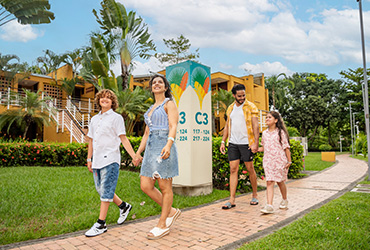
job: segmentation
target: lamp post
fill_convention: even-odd
[[[352,101],[349,101],[350,116],[350,120],[351,134],[351,141],[352,155],[353,157],[354,151],[353,136],[353,128],[352,123],[353,125],[352,120],[352,116],[351,105]]]
[[[353,124],[352,128],[353,126],[353,130],[354,146],[354,151],[356,154],[357,156],[356,149],[357,149],[356,146],[356,142],[357,138],[356,129],[355,114],[357,114],[357,112],[354,112],[352,113],[353,117],[352,122],[353,120]]]
[[[364,101],[365,124],[366,125],[367,145],[367,152],[370,152],[370,134],[369,113],[368,92],[368,91],[367,71],[366,64],[366,62],[365,43],[364,38],[363,19],[362,10],[362,4],[361,0],[356,0],[359,4],[360,27],[361,31],[362,50],[363,62],[364,79],[363,83],[364,87],[364,93],[363,97]],[[370,182],[370,157],[368,157],[368,179]]]

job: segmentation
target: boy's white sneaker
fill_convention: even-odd
[[[106,224],[103,225],[97,222],[85,233],[85,236],[89,237],[93,237],[101,234],[107,231],[107,227]]]
[[[132,206],[128,203],[126,203],[126,207],[124,209],[120,209],[120,213],[117,223],[120,224],[118,225],[123,224],[127,217],[129,213],[132,208]]]
[[[280,204],[279,208],[282,209],[288,209],[288,200],[282,200],[280,203]]]
[[[274,209],[272,205],[266,204],[261,210],[260,209],[261,213],[267,214],[271,214],[274,213]]]

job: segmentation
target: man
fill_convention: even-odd
[[[229,209],[235,207],[235,195],[238,182],[238,173],[240,160],[244,162],[248,172],[253,192],[253,197],[249,205],[258,205],[257,192],[257,179],[253,164],[253,154],[257,152],[258,149],[259,139],[258,109],[253,103],[246,100],[245,85],[237,84],[232,88],[232,92],[235,102],[229,106],[226,112],[227,118],[220,149],[221,153],[225,155],[225,142],[230,136],[228,148],[228,156],[230,167],[230,176],[229,180],[230,192],[230,199],[221,209]]]

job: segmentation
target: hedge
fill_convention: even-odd
[[[15,142],[11,143],[0,143],[0,167],[27,166],[54,166],[58,167],[71,166],[85,166],[87,155],[87,144],[71,143],[46,143]],[[224,156],[219,150],[222,137],[213,137],[213,143],[212,147],[213,155],[212,165],[213,171],[213,184],[216,189],[228,189],[228,179],[230,174],[229,161],[228,163],[227,152]],[[290,140],[291,147],[292,163],[288,173],[288,178],[298,178],[302,177],[301,171],[303,168],[303,148],[298,141]],[[244,164],[240,164],[239,171],[239,180],[237,189],[242,192],[246,192],[250,191],[249,175],[246,170]],[[139,171],[141,167],[136,167],[131,164],[131,158],[121,145],[122,159],[121,169],[133,171]],[[264,172],[262,164],[263,153],[256,153],[253,161],[255,170],[258,177],[264,178]],[[135,151],[140,146],[141,137],[128,137]]]
[[[88,144],[72,143],[58,143],[36,142],[15,142],[11,143],[0,143],[0,167],[27,166],[55,166],[59,167],[72,166],[85,166],[86,163]],[[122,167],[131,169],[131,158],[125,151],[121,144],[122,160]],[[129,139],[135,150],[136,151],[140,144],[141,138],[130,137]]]
[[[227,152],[224,156],[219,150],[222,139],[221,137],[213,137],[213,144],[212,148],[213,152],[213,186],[218,189],[228,189],[229,182],[230,170],[227,156]],[[299,141],[290,140],[291,152],[292,163],[289,169],[288,178],[299,178],[304,175],[300,173],[303,168],[303,147]],[[249,174],[247,172],[244,163],[239,165],[239,170],[238,174],[239,178],[237,189],[240,192],[249,192],[251,189],[249,178]],[[264,178],[264,172],[262,164],[263,152],[259,152],[255,154],[253,162],[256,173],[259,178]]]

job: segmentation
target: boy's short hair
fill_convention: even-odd
[[[101,89],[96,95],[94,100],[99,109],[100,110],[101,110],[100,101],[101,98],[106,97],[112,100],[112,104],[111,108],[115,111],[118,107],[118,101],[117,97],[114,92],[108,89]]]
[[[240,90],[245,90],[245,86],[242,84],[237,84],[233,86],[232,90],[232,94],[236,95],[236,92]]]

